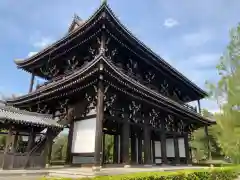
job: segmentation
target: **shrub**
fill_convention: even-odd
[[[100,176],[92,178],[82,178],[79,180],[233,180],[237,177],[239,168],[227,167],[225,168],[217,168],[209,169],[211,168],[206,169],[196,170],[190,170],[170,172],[148,172],[136,173],[119,175],[111,176]],[[71,180],[68,178],[55,178],[57,179],[51,178],[44,178],[41,180]]]

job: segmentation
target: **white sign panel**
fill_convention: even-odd
[[[161,157],[161,142],[159,141],[155,141],[155,157]]]
[[[178,139],[179,149],[179,153],[180,157],[186,157],[185,150],[184,138],[180,138]]]
[[[175,157],[174,147],[174,143],[173,139],[166,139],[166,143],[167,157]]]
[[[73,136],[72,143],[72,153],[91,153],[95,151],[95,142],[96,124],[96,118],[90,118],[92,119],[88,119],[74,122]]]

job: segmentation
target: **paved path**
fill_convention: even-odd
[[[42,176],[9,176],[7,177],[0,177],[0,180],[40,180]]]

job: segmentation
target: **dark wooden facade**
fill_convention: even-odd
[[[134,164],[187,164],[191,163],[190,149],[188,142],[192,131],[200,127],[210,125],[214,122],[201,116],[197,111],[186,103],[204,98],[206,93],[173,68],[133,36],[117,19],[107,4],[103,3],[99,9],[87,21],[83,21],[79,18],[75,19],[71,25],[68,35],[42,51],[26,60],[16,62],[17,66],[33,74],[29,94],[8,101],[9,105],[30,111],[50,114],[57,118],[70,128],[67,164],[93,165],[97,167],[106,164],[105,154],[105,134],[112,135],[114,140],[113,156],[112,163],[125,165]],[[95,119],[94,151],[86,153],[72,153],[72,149],[74,125],[78,121],[83,121],[91,118]],[[34,76],[39,76],[48,80],[45,84],[40,85],[33,91],[33,84]],[[168,157],[167,153],[169,138],[173,144],[174,157]],[[179,146],[180,138],[184,140],[185,157],[180,157]],[[156,142],[161,142],[161,156],[156,156]],[[74,162],[77,157],[86,158]]]

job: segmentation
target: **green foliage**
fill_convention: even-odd
[[[191,170],[171,172],[145,172],[129,174],[110,176],[99,176],[92,178],[82,178],[79,180],[91,180],[89,179],[96,180],[146,180],[217,180],[232,180],[236,178],[237,176],[237,169],[233,168],[217,168],[211,169],[207,168],[209,169],[195,170],[196,171]],[[50,179],[53,180],[71,180],[68,178],[52,178]],[[46,178],[41,179],[44,180],[51,180],[47,178]]]
[[[219,132],[218,128],[216,125],[212,125],[214,126],[209,127],[208,132],[209,130],[209,135],[207,139],[207,137],[205,133],[204,128],[201,128],[197,130],[193,133],[193,137],[190,143],[192,150],[193,160],[199,163],[200,161],[205,160],[207,159],[208,151],[208,138],[209,138],[210,144],[210,153],[214,158],[218,158],[222,156],[221,153],[221,149],[218,144],[217,140],[217,136]],[[206,109],[202,109],[202,114],[204,117],[213,118],[213,114],[206,110]]]
[[[56,161],[63,160],[63,162],[66,158],[67,144],[67,135],[63,134],[56,138],[54,145],[53,143],[52,152],[52,158],[51,156],[52,161]]]
[[[221,109],[221,113],[216,114],[215,118],[217,122],[217,127],[218,131],[216,135],[217,135],[217,141],[225,155],[231,158],[234,163],[240,163],[240,111],[240,80],[239,82],[240,74],[240,25],[237,27],[231,30],[230,37],[230,42],[225,53],[221,58],[219,64],[217,65],[217,69],[220,79],[216,84],[207,83],[210,91],[211,96],[216,99]]]

